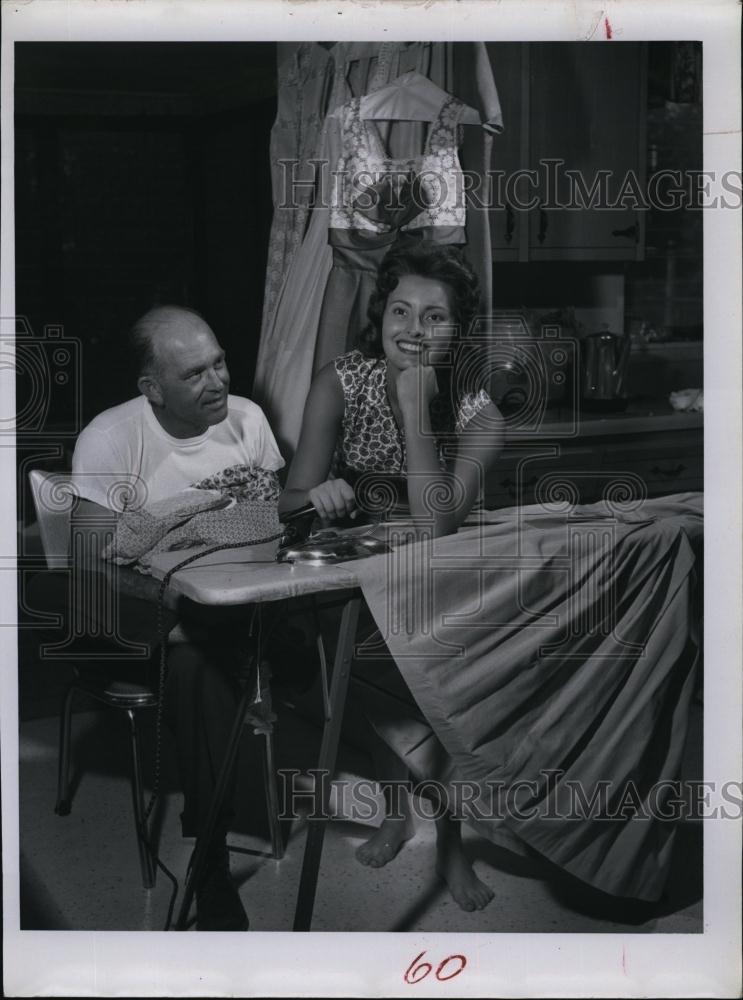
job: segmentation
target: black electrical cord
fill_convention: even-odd
[[[147,828],[147,824],[160,791],[161,764],[162,722],[167,664],[167,637],[164,618],[164,595],[171,578],[177,572],[199,559],[222,550],[248,547],[267,543],[281,539],[284,534],[283,530],[262,538],[240,543],[233,542],[216,545],[190,555],[167,571],[161,582],[158,594],[157,626],[160,645],[160,651],[156,727],[155,768],[153,787],[138,834],[142,842],[156,865],[173,884],[164,930],[170,930],[171,923],[179,888],[178,881],[161,860],[151,843]]]

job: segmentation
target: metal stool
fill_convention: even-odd
[[[140,746],[138,736],[137,712],[157,707],[157,697],[147,685],[107,678],[85,677],[75,667],[75,679],[70,685],[65,695],[60,721],[58,783],[55,813],[61,816],[69,815],[71,808],[69,781],[72,709],[74,697],[77,692],[83,693],[108,706],[125,712],[129,722],[131,761],[131,781],[135,823],[143,886],[148,889],[155,885],[156,870],[152,855],[139,832],[144,830],[145,809],[142,779]]]

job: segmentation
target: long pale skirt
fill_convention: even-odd
[[[380,632],[427,723],[393,717],[374,721],[379,733],[400,754],[416,777],[440,780],[452,811],[467,818],[487,838],[525,843],[562,868],[605,893],[652,901],[660,896],[668,874],[676,824],[663,817],[679,773],[700,650],[697,577],[701,574],[702,495],[682,494],[619,509],[600,503],[555,513],[538,506],[489,513],[489,522],[434,541],[403,546],[391,554],[366,560],[358,567],[363,592]],[[372,642],[359,656],[380,654]]]

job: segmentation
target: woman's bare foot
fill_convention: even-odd
[[[355,853],[358,861],[365,865],[376,868],[382,867],[391,861],[397,854],[405,842],[412,837],[414,832],[411,823],[408,818],[403,816],[394,818],[385,817],[381,825],[370,838],[358,847]]]
[[[458,821],[445,818],[437,822],[437,850],[436,871],[439,877],[445,881],[454,900],[465,911],[481,910],[491,901],[494,895],[493,891],[477,877],[471,864],[464,852]]]

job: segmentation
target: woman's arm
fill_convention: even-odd
[[[420,530],[430,532],[435,536],[453,533],[463,522],[471,510],[484,484],[485,476],[503,446],[504,426],[503,419],[494,404],[490,403],[471,419],[458,438],[455,458],[449,462],[445,471],[440,467],[437,448],[430,421],[429,403],[436,391],[435,373],[430,369],[421,373],[412,368],[403,372],[398,382],[398,397],[402,414],[406,440],[408,497],[413,518]]]
[[[468,422],[458,437],[456,455],[453,463],[448,463],[455,488],[455,503],[458,488],[462,497],[461,505],[455,508],[452,531],[457,530],[469,514],[484,489],[487,474],[497,461],[504,445],[505,437],[505,422],[496,405],[490,402],[475,414]]]
[[[343,391],[332,362],[318,372],[312,384],[306,401],[299,443],[288,473],[286,486],[279,500],[279,516],[283,515],[311,502],[323,519],[330,520],[344,516],[354,508],[353,490],[345,480],[328,480],[334,450],[341,428],[344,411]]]

